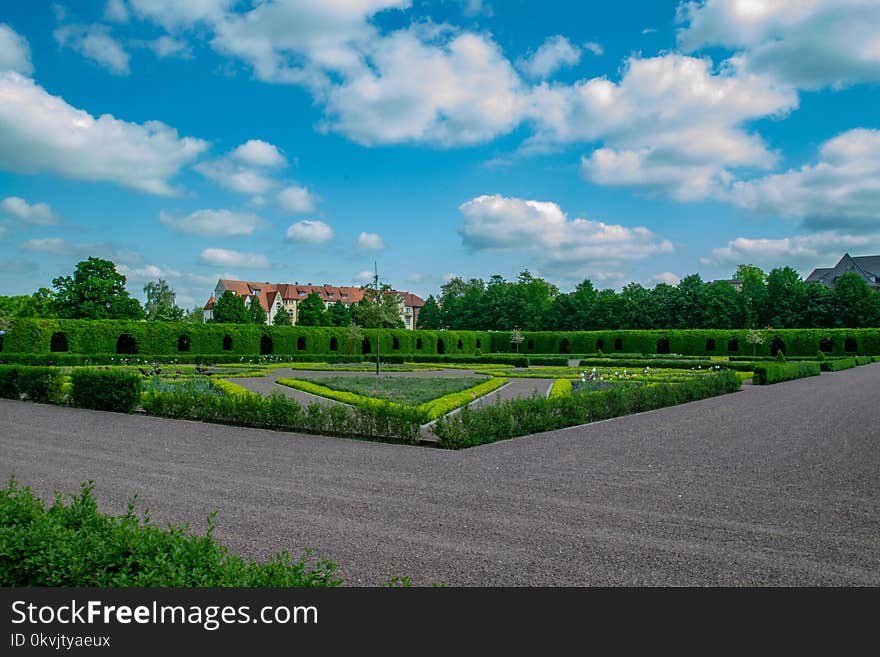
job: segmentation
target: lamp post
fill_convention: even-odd
[[[380,325],[381,303],[379,287],[379,281],[377,263],[378,262],[374,261],[374,280],[376,292],[377,316],[377,328],[376,355],[376,375],[380,375]]]

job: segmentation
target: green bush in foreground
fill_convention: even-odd
[[[592,393],[564,395],[550,399],[534,396],[527,399],[515,399],[474,409],[465,408],[458,414],[441,419],[433,428],[442,447],[455,449],[493,442],[527,434],[552,430],[693,401],[740,390],[741,382],[733,371],[723,370],[684,383],[654,384],[643,386],[619,387]]]
[[[96,369],[84,368],[72,370],[71,379],[71,401],[74,406],[99,410],[128,413],[133,411],[140,400],[142,377],[137,373],[125,370],[111,369]]]
[[[755,366],[753,380],[754,385],[766,385],[813,376],[818,376],[826,364],[836,361],[826,361],[822,363],[805,361],[787,363],[763,363]]]
[[[833,360],[829,360],[821,363],[821,371],[834,372],[854,368],[857,364],[856,358],[852,357],[853,358],[842,358]]]
[[[60,401],[62,384],[62,374],[60,370],[49,367],[32,367],[0,365],[0,397],[12,399],[19,399],[23,396],[30,401],[39,402],[55,402]]]
[[[205,536],[188,535],[186,527],[173,526],[163,530],[136,516],[130,502],[127,512],[119,517],[98,513],[91,484],[83,485],[80,495],[59,496],[49,508],[27,488],[19,487],[13,479],[0,493],[0,587],[44,586],[63,587],[326,587],[339,585],[340,580],[334,578],[335,565],[322,559],[311,565],[304,561],[294,562],[288,553],[281,553],[261,564],[232,554],[213,539],[214,515],[209,517]]]

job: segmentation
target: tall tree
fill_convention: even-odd
[[[255,324],[261,325],[265,325],[268,317],[260,302],[260,298],[259,293],[252,296],[248,308],[250,316],[250,321]]]
[[[392,292],[390,287],[386,284],[381,287],[379,294],[379,302],[377,303],[376,290],[371,288],[364,288],[364,295],[361,301],[356,304],[353,314],[356,323],[365,328],[376,328],[378,315],[381,328],[404,328],[404,324],[400,316],[400,309],[397,295]]]
[[[836,280],[834,289],[832,306],[839,325],[846,328],[864,328],[880,326],[880,302],[878,302],[878,294],[874,292],[862,277],[854,272],[846,272]]]
[[[328,311],[330,325],[339,327],[348,326],[352,321],[352,316],[351,309],[341,301],[338,300],[328,308]]]
[[[297,325],[304,326],[327,326],[331,325],[330,317],[325,307],[324,303],[316,292],[312,292],[303,301],[299,303],[297,311]]]
[[[800,316],[803,310],[806,293],[805,284],[801,279],[799,274],[792,268],[788,266],[771,270],[767,276],[767,287],[765,317],[767,324],[776,328],[796,328],[800,323]]]
[[[52,311],[62,318],[77,319],[142,319],[144,314],[139,301],[130,297],[125,287],[126,277],[116,271],[114,263],[108,260],[91,257],[78,263],[72,276],[56,277],[52,282],[55,289],[55,296],[51,304]]]
[[[767,323],[766,310],[766,275],[758,266],[742,264],[737,269],[734,278],[741,282],[742,287],[740,295],[742,324],[747,328],[752,328]]]
[[[226,290],[216,301],[213,309],[212,318],[212,322],[223,323],[234,323],[239,324],[251,322],[251,315],[244,301],[243,297],[237,295],[230,290]]]
[[[430,295],[426,300],[424,306],[419,310],[418,319],[418,329],[439,329],[442,327],[441,318],[441,311],[433,295]]]
[[[184,310],[175,304],[176,293],[163,278],[156,281],[151,281],[146,284],[143,289],[146,295],[146,301],[144,309],[147,320],[162,321],[179,321],[183,318]]]
[[[277,309],[277,310],[273,318],[273,325],[280,326],[291,326],[292,322],[291,318],[286,309],[282,306]]]

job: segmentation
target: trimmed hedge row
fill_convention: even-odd
[[[30,401],[43,403],[60,401],[63,381],[62,372],[56,368],[46,367],[33,367],[0,365],[0,397],[17,400],[23,397]]]
[[[0,494],[0,586],[11,587],[326,587],[342,583],[334,577],[335,565],[322,559],[310,565],[306,561],[294,562],[288,553],[281,553],[260,564],[232,554],[213,538],[215,523],[213,513],[209,518],[205,536],[191,535],[187,526],[174,526],[164,529],[152,525],[147,517],[137,518],[131,502],[126,513],[119,516],[104,515],[98,512],[91,484],[83,485],[80,495],[58,496],[49,508],[27,488],[19,487],[13,479]]]
[[[559,397],[570,395],[573,393],[572,379],[557,379],[553,385],[548,396],[549,399],[555,399]]]
[[[116,353],[120,350],[148,354],[200,355],[205,354],[254,355],[264,353],[307,356],[322,355],[376,355],[376,333],[364,328],[362,343],[353,343],[346,327],[305,327],[100,320],[96,321],[18,318],[13,320],[0,348],[3,353],[50,353],[53,349],[84,354]],[[524,332],[518,355],[560,355],[597,353],[682,354],[702,356],[725,355],[749,355],[753,348],[747,343],[747,330],[658,330],[650,331]],[[381,332],[379,347],[381,355],[479,355],[491,353],[516,354],[509,332],[441,331],[386,329]],[[876,329],[806,329],[762,330],[766,342],[754,349],[754,355],[769,356],[781,348],[787,356],[815,356],[819,349],[836,356],[860,354],[880,355],[880,330]]]
[[[754,363],[747,361],[718,361],[687,359],[630,359],[589,358],[581,360],[579,366],[584,367],[624,367],[643,368],[647,367],[659,369],[711,369],[718,368],[739,371],[752,371]]]
[[[140,400],[142,384],[142,378],[138,373],[116,369],[101,369],[79,368],[72,371],[71,378],[72,387],[70,396],[71,402],[74,406],[112,412],[129,413],[136,408]]]
[[[856,367],[857,363],[856,358],[844,358],[840,359],[828,360],[820,363],[821,369],[822,371],[831,372],[840,371]]]
[[[603,391],[559,396],[551,399],[535,396],[525,399],[509,400],[472,409],[465,407],[460,413],[440,419],[433,429],[442,447],[455,449],[493,442],[523,435],[566,427],[674,405],[740,390],[741,382],[732,371],[721,371],[686,383],[658,384],[618,387]]]
[[[820,375],[821,370],[819,363],[803,361],[789,363],[760,364],[756,366],[754,370],[753,381],[754,385],[768,385],[801,378]]]

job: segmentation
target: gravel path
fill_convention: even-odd
[[[202,531],[208,512],[219,508],[217,536],[235,550],[260,559],[283,548],[298,553],[307,546],[335,560],[348,584],[375,584],[394,575],[410,575],[417,584],[512,585],[880,585],[880,403],[880,363],[768,387],[746,387],[742,392],[686,405],[457,452],[245,429],[0,400],[0,477],[13,475],[42,494],[77,489],[80,482],[93,478],[102,509],[122,512],[130,495],[137,492],[157,523],[185,522]]]

